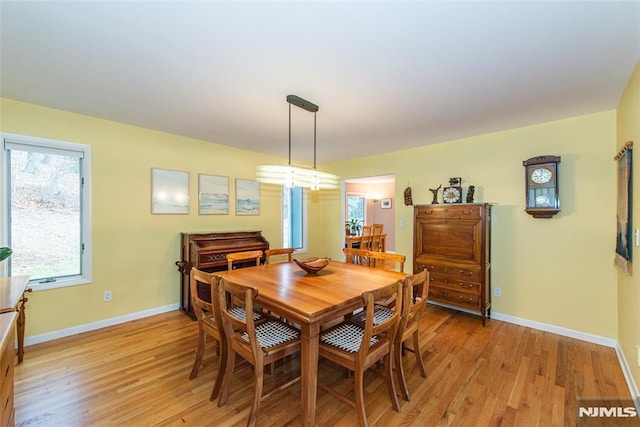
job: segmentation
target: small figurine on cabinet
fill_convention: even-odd
[[[438,199],[438,193],[440,189],[442,186],[442,184],[437,187],[438,188],[433,189],[429,189],[429,191],[431,191],[433,195],[433,199],[431,203],[434,204],[439,204]]]
[[[474,185],[470,185],[468,189],[466,200],[467,203],[473,203],[474,201],[475,186]]]

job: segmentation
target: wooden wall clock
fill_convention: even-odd
[[[560,156],[547,155],[530,158],[522,162],[525,169],[525,180],[526,202],[525,211],[535,218],[550,218],[560,212],[560,203],[558,187],[558,165],[561,160]]]

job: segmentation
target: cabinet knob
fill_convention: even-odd
[[[467,288],[471,289],[473,286],[473,285],[468,283],[460,282],[459,285],[460,287]]]
[[[459,297],[460,302],[466,303],[470,303],[469,304],[473,303],[473,298],[465,298],[462,296]]]
[[[462,269],[460,269],[460,274],[470,276],[474,275],[472,271],[466,271]]]

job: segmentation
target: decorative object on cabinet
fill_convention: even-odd
[[[616,241],[616,247],[615,264],[625,272],[625,274],[629,274],[629,265],[631,261],[632,235],[632,208],[631,204],[632,198],[632,141],[627,141],[619,152],[614,158],[617,162],[617,178]]]
[[[316,114],[319,109],[317,105],[295,95],[289,95],[285,98],[289,104],[289,157],[287,166],[277,165],[265,165],[257,166],[256,170],[257,180],[264,183],[287,186],[288,187],[299,187],[308,188],[312,190],[329,189],[336,189],[340,188],[341,178],[336,175],[318,171],[316,168]],[[292,166],[291,161],[291,106],[292,104],[314,114],[313,147],[313,169]]]
[[[199,194],[199,214],[204,215],[229,215],[229,177],[203,174],[198,174]]]
[[[151,171],[151,214],[189,214],[189,172],[152,168]]]
[[[472,204],[474,201],[475,186],[474,185],[470,185],[472,186],[469,186],[466,198],[466,202],[470,204]]]
[[[413,205],[411,187],[408,186],[404,191],[404,203],[406,206],[410,206]]]
[[[485,204],[431,205],[414,205],[414,275],[426,268],[429,272],[430,278],[429,299],[437,303],[478,313],[482,318],[483,326],[490,315],[491,299],[490,270],[491,222],[490,217],[491,205]]]
[[[449,204],[458,203],[462,203],[462,189],[460,185],[461,184],[461,180],[460,176],[455,178],[449,178],[449,186],[443,189],[443,203]]]
[[[429,191],[431,191],[433,195],[432,204],[439,204],[438,199],[438,193],[442,185],[439,185],[437,188],[433,189],[429,189]]]
[[[522,162],[525,167],[526,212],[536,218],[551,218],[560,211],[560,206],[558,182],[558,164],[561,160],[561,156],[545,155],[530,158]]]
[[[261,231],[242,231],[238,232],[215,232],[195,233],[183,232],[180,237],[181,243],[181,259],[175,263],[180,273],[181,305],[180,309],[194,321],[195,315],[193,309],[189,283],[190,277],[189,275],[192,267],[208,272],[225,271],[228,267],[227,254],[231,253],[258,250],[266,251],[269,247],[269,243],[262,235]],[[199,295],[201,299],[210,302],[210,289],[199,289]],[[255,265],[255,262],[248,262],[246,266]]]
[[[390,198],[384,198],[386,199],[381,199],[381,206],[380,204],[381,209],[391,209],[392,205],[392,199]]]
[[[236,215],[240,216],[249,215],[260,215],[260,184],[257,180],[236,179],[235,181],[236,185]]]

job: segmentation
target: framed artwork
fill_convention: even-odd
[[[385,199],[381,199],[381,209],[391,209],[392,205],[392,203],[391,198],[387,198]]]
[[[189,214],[189,173],[182,171],[153,168],[151,170],[151,214]]]
[[[260,215],[260,183],[255,180],[240,179],[236,177],[235,181],[236,189],[236,215]]]
[[[627,274],[629,274],[629,266],[631,262],[632,234],[632,206],[631,202],[632,198],[632,142],[628,140],[614,159],[617,161],[617,177],[616,230],[616,245],[615,264]]]
[[[229,215],[229,178],[226,176],[221,176],[202,174],[198,174],[199,191],[198,195],[199,199],[199,214],[204,215]]]

